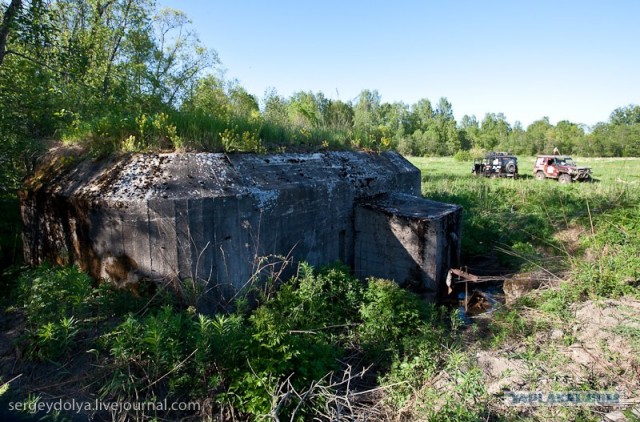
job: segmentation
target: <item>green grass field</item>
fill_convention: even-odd
[[[474,176],[471,172],[472,163],[455,161],[451,158],[424,158],[408,157],[410,161],[421,170],[423,178],[423,195],[428,198],[458,204],[464,206],[463,221],[463,259],[470,263],[476,257],[496,253],[504,269],[522,270],[527,267],[550,266],[554,269],[571,269],[574,261],[581,259],[576,251],[584,251],[598,236],[611,237],[634,221],[639,214],[640,192],[640,159],[607,158],[577,159],[578,164],[591,167],[594,178],[593,183],[575,183],[564,185],[552,180],[539,181],[532,177],[533,157],[519,158],[520,177],[516,179],[492,179]],[[571,245],[571,253],[567,252],[568,246],[557,239],[568,229],[586,234],[579,239],[580,245]],[[617,270],[633,273],[631,263],[640,267],[635,254],[629,257],[629,264]],[[629,241],[620,246],[626,248],[638,242]],[[625,249],[625,253],[638,252]]]
[[[603,182],[608,182],[627,183],[633,185],[640,185],[640,158],[586,158],[574,157],[574,160],[581,166],[591,167],[594,179]],[[450,157],[407,157],[409,161],[421,170],[423,174],[430,177],[441,176],[472,176],[471,171],[472,163],[468,162],[459,162]],[[532,170],[535,157],[519,157],[519,173],[523,176],[533,176]]]
[[[532,292],[508,307],[501,308],[485,320],[486,327],[471,326],[468,331],[474,339],[466,343],[465,354],[475,356],[481,355],[492,361],[524,366],[529,369],[516,371],[525,381],[520,390],[623,390],[622,396],[636,394],[631,390],[625,390],[626,383],[638,383],[616,368],[637,365],[637,344],[634,339],[640,338],[640,325],[615,322],[584,335],[574,327],[599,327],[602,309],[612,308],[611,315],[617,315],[625,309],[638,309],[640,294],[640,158],[575,158],[579,165],[591,167],[594,181],[590,183],[561,184],[554,180],[539,181],[532,177],[534,157],[519,158],[519,179],[489,179],[471,174],[472,162],[458,162],[451,158],[408,158],[421,170],[423,178],[422,190],[425,197],[463,205],[463,263],[475,271],[486,270],[534,274],[538,272],[548,279],[543,288]],[[580,420],[599,421],[607,409],[567,407],[563,408],[504,409],[494,397],[485,396],[485,402],[505,420]],[[589,349],[591,370],[583,372],[565,347]],[[464,417],[478,417],[478,406],[472,406]],[[560,344],[549,337],[554,330],[562,335]],[[548,379],[556,379],[550,386],[539,383]],[[485,370],[485,391],[491,390]],[[614,353],[606,345],[612,343],[618,344]],[[508,374],[493,374],[506,381]],[[606,360],[613,363],[595,368]],[[462,400],[470,400],[469,395],[461,395]]]

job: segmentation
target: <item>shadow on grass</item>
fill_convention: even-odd
[[[580,219],[588,215],[583,191],[576,189],[566,189],[553,181],[537,182],[531,175],[523,181],[519,179],[512,181],[478,179],[474,176],[436,175],[424,176],[423,195],[430,199],[463,206],[462,260],[467,265],[474,266],[476,271],[484,273],[491,271],[518,271],[540,265],[564,268],[567,255],[562,243],[554,235],[579,223]]]

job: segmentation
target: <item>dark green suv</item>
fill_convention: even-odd
[[[483,157],[484,158],[474,160],[474,164],[472,169],[472,173],[481,176],[494,178],[501,177],[509,177],[516,178],[518,173],[518,165],[516,156],[505,152],[490,152]]]

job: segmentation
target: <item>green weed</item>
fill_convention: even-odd
[[[490,323],[489,328],[491,335],[485,339],[491,347],[496,347],[501,345],[505,342],[521,339],[531,334],[532,330],[532,324],[523,317],[518,309],[502,309],[492,315],[493,317]]]
[[[421,420],[438,421],[472,421],[485,420],[488,412],[487,407],[488,402],[480,369],[475,366],[467,354],[459,350],[450,350],[447,355],[442,374],[446,380],[446,388],[437,388],[428,386],[417,394],[421,403],[417,409]]]
[[[87,302],[92,292],[92,281],[88,275],[73,267],[50,267],[45,265],[24,272],[20,277],[18,283],[18,293],[19,301],[25,312],[28,324],[33,327],[45,324],[54,321],[59,321],[65,318],[86,316]]]
[[[37,327],[33,333],[29,353],[33,357],[42,360],[56,361],[70,351],[74,345],[75,339],[79,331],[79,325],[77,320],[73,316],[68,318],[64,316],[60,321],[54,322],[48,322]]]
[[[367,353],[374,357],[388,356],[395,351],[401,352],[403,339],[431,329],[435,321],[437,312],[434,306],[421,301],[417,296],[401,288],[393,281],[378,279],[370,279],[364,294],[364,300],[359,310],[362,322],[358,327],[359,339]]]

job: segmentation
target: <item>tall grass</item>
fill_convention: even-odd
[[[296,151],[313,151],[321,149],[348,149],[351,145],[351,132],[346,130],[336,130],[330,127],[319,126],[315,127],[307,126],[284,125],[278,122],[271,121],[260,116],[235,116],[229,119],[221,118],[200,112],[174,112],[171,116],[171,121],[175,124],[178,135],[183,139],[187,149],[191,150],[217,152],[224,151],[258,152],[271,151],[275,152]]]
[[[101,118],[71,126],[60,134],[64,142],[78,142],[86,144],[95,155],[104,156],[116,151],[137,151],[180,150],[214,152],[271,152],[332,150],[351,149],[353,134],[350,129],[338,128],[325,125],[297,125],[269,120],[258,113],[247,115],[232,115],[218,116],[202,111],[183,111],[167,110],[163,112],[136,115],[132,114],[111,113]]]
[[[470,164],[457,162],[447,158],[409,158],[423,173],[423,193],[426,197],[462,205],[464,209],[463,218],[463,260],[469,264],[488,262],[477,257],[496,256],[501,269],[511,272],[524,271],[546,271],[564,281],[554,287],[522,299],[520,305],[537,308],[552,319],[571,320],[573,304],[588,299],[611,298],[627,295],[640,296],[640,181],[640,159],[608,158],[577,159],[580,165],[592,167],[594,183],[576,183],[564,185],[552,180],[538,181],[527,174],[533,167],[533,156],[519,159],[521,178],[515,180],[482,178],[470,174]],[[523,319],[518,305],[513,309],[495,313],[491,323],[489,342],[494,345],[535,333],[539,323],[535,320]]]

